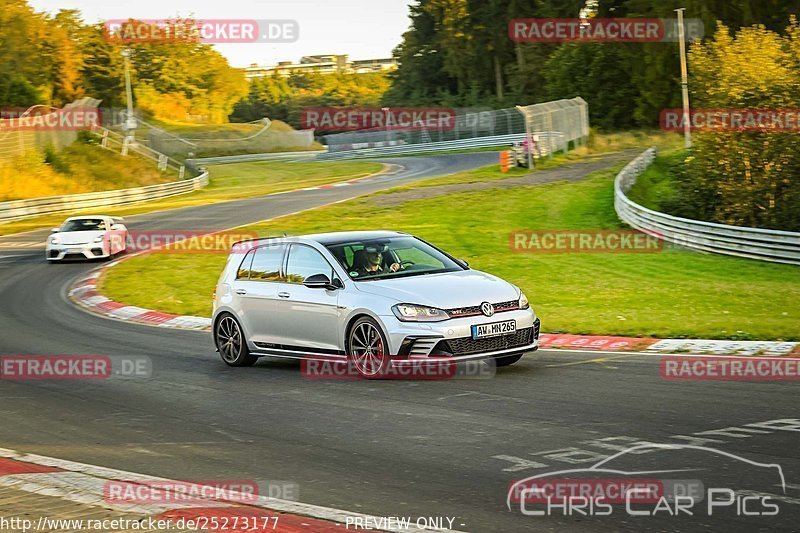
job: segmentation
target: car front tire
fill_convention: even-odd
[[[347,352],[348,364],[362,377],[369,379],[380,379],[387,377],[391,364],[391,358],[389,352],[389,344],[379,324],[373,318],[364,316],[355,321],[348,333],[347,346]]]
[[[214,328],[214,340],[218,351],[223,360],[228,366],[237,367],[251,366],[257,361],[258,357],[250,354],[242,327],[233,315],[225,312],[217,321]]]

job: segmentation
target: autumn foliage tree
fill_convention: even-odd
[[[672,202],[672,212],[728,224],[800,231],[800,136],[796,131],[776,130],[768,126],[756,131],[732,131],[694,132],[693,146],[686,159],[684,171],[679,173],[677,201]],[[694,45],[690,51],[692,107],[696,109],[786,110],[797,114],[800,107],[800,25],[794,18],[784,36],[760,26],[742,28],[734,35],[720,23],[712,41]]]
[[[135,97],[140,108],[162,118],[182,120],[188,115],[198,115],[213,123],[226,122],[236,103],[247,94],[247,83],[241,70],[232,68],[224,57],[209,45],[189,39],[154,42],[126,42],[108,34],[103,24],[85,24],[77,10],[62,10],[55,15],[35,12],[24,0],[0,0],[0,107],[26,107],[41,104],[59,107],[82,96],[88,96],[101,100],[103,106],[112,107],[125,105],[123,49],[127,47],[132,50],[132,68]],[[177,22],[191,24],[190,19]]]

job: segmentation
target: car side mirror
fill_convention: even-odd
[[[55,233],[60,232],[60,228],[58,227],[51,229],[51,233]]]
[[[338,287],[333,284],[328,276],[324,274],[315,274],[304,279],[303,285],[309,288],[317,288],[334,289]]]
[[[110,228],[111,231],[116,231],[121,229],[121,226],[117,224],[112,224]]]

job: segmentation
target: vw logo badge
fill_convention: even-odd
[[[495,311],[494,307],[491,303],[487,302],[483,302],[480,307],[481,312],[486,316],[488,317],[493,315]]]

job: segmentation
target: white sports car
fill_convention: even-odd
[[[61,227],[53,228],[46,244],[46,260],[51,261],[76,258],[91,259],[109,258],[125,251],[128,235],[128,231],[122,222],[123,218],[104,216],[80,216],[67,219]]]

